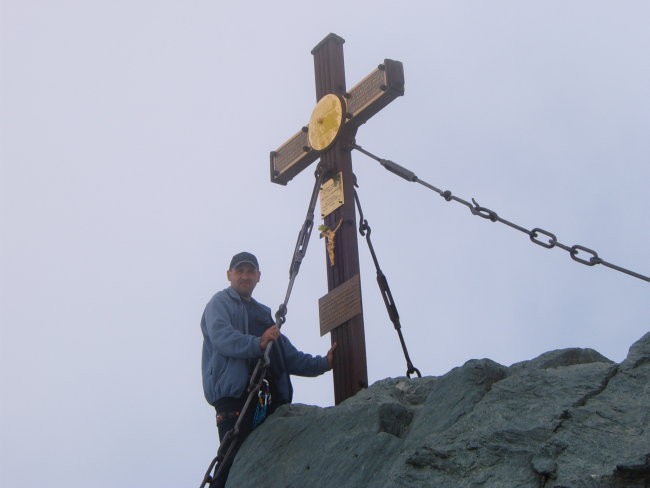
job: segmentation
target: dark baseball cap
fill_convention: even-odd
[[[251,253],[247,252],[241,252],[233,256],[231,260],[229,269],[233,269],[240,265],[240,264],[247,263],[251,265],[256,269],[259,269],[257,258]]]

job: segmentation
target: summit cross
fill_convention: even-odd
[[[270,155],[271,182],[286,185],[292,178],[319,158],[326,178],[330,178],[321,188],[320,201],[323,210],[325,186],[334,187],[334,202],[322,214],[324,221],[322,236],[326,237],[327,275],[329,293],[320,300],[321,333],[331,332],[331,343],[338,343],[333,366],[335,403],[338,404],[368,386],[365,337],[359,278],[359,261],[351,152],[358,128],[395,98],[404,94],[404,76],[401,62],[387,59],[348,92],[346,89],[343,50],[344,39],[335,34],[329,34],[311,50],[314,58],[317,103],[308,127],[304,127]],[[324,319],[324,313],[330,318]]]

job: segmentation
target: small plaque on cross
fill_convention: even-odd
[[[321,218],[324,218],[329,215],[335,210],[344,204],[344,196],[342,172],[339,172],[332,178],[323,183],[321,187],[319,196],[320,200],[321,214]]]
[[[360,276],[357,274],[319,299],[320,335],[324,335],[361,313],[362,309],[361,304],[361,299]]]

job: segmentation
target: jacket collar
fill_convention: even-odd
[[[243,300],[237,291],[236,291],[230,286],[225,290],[228,295],[234,300],[240,303],[243,303]],[[257,302],[252,296],[251,298],[251,302],[253,303],[257,303]]]

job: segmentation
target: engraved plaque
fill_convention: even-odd
[[[356,316],[362,312],[361,299],[360,276],[357,274],[318,300],[319,302],[320,332],[322,336]]]
[[[320,195],[321,218],[324,218],[329,215],[335,210],[344,204],[343,182],[342,177],[342,172],[339,172],[335,177],[328,180],[321,186]]]
[[[394,60],[385,59],[383,64],[357,84],[349,92],[347,98],[348,104],[347,109],[350,118],[347,123],[358,127],[396,98],[404,94],[404,76],[402,63]]]
[[[380,86],[387,86],[385,70],[376,69],[351,89],[348,110],[353,116],[359,113],[373,102],[377,100],[383,93]]]

